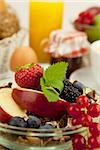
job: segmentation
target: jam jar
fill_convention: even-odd
[[[87,65],[88,65],[88,61],[89,62],[87,58],[88,58],[89,50],[89,43],[87,39],[87,35],[83,32],[76,31],[70,32],[69,32],[62,30],[58,30],[51,32],[51,33],[49,37],[49,41],[47,47],[45,48],[45,52],[49,54],[50,54],[51,57],[50,62],[51,64],[56,63],[62,61],[68,62],[68,69],[66,75],[68,79],[70,75],[73,71],[74,71],[78,69]]]

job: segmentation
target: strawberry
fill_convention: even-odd
[[[15,76],[15,80],[18,85],[23,88],[28,88],[36,90],[40,90],[41,89],[40,86],[40,79],[43,75],[43,71],[42,67],[38,64],[33,65],[35,64],[28,64],[26,65],[19,68],[18,67],[18,71],[16,71]]]

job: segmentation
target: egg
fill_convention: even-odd
[[[10,64],[10,69],[13,71],[15,71],[17,67],[24,66],[22,65],[33,63],[37,63],[38,61],[36,53],[31,47],[25,46],[21,46],[23,47],[16,48],[11,57]]]

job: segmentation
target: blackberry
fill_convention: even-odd
[[[73,103],[77,100],[75,99],[81,95],[81,91],[80,93],[78,89],[74,87],[72,83],[66,79],[64,81],[64,88],[60,95],[61,98],[70,102]]]

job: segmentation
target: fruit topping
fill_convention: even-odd
[[[42,67],[38,64],[33,65],[35,64],[28,64],[24,66],[23,66],[18,69],[18,71],[16,71],[15,76],[15,80],[18,85],[23,88],[28,88],[38,90],[42,89],[40,87],[40,79],[43,75],[43,71]]]
[[[31,128],[39,128],[41,124],[41,120],[35,116],[29,116],[29,119],[27,121],[28,127]]]
[[[94,123],[92,122],[89,126],[89,130],[91,134],[95,136],[95,135],[98,136],[100,135],[100,123]]]
[[[7,85],[0,88],[0,122],[6,123],[11,126],[26,128],[40,129],[45,129],[45,136],[49,129],[59,129],[59,131],[53,130],[51,131],[55,133],[57,132],[61,133],[65,131],[59,128],[64,128],[69,131],[71,131],[66,127],[73,125],[79,125],[78,128],[85,127],[81,129],[87,128],[89,132],[89,138],[84,139],[84,133],[80,135],[73,132],[73,135],[68,135],[72,138],[72,142],[74,150],[84,150],[89,148],[91,149],[100,147],[100,124],[93,121],[100,116],[100,106],[96,97],[95,91],[88,90],[84,85],[77,81],[75,81],[72,83],[67,79],[65,77],[68,64],[64,62],[54,64],[47,68],[44,73],[40,65],[27,65],[20,68],[15,74],[15,79],[17,83],[20,87],[17,87],[12,89],[10,84]],[[37,138],[39,143],[41,140],[45,140],[46,143],[51,140],[52,142],[59,140],[59,142],[64,141],[65,143],[67,136],[63,135],[56,138],[57,137],[35,137],[34,141],[34,137],[21,136],[17,138],[22,142],[31,140],[32,145]],[[72,126],[72,131],[78,127],[73,128]]]
[[[85,150],[86,148],[86,141],[84,137],[82,135],[78,134],[74,134],[72,137],[72,141],[74,150]]]
[[[76,102],[80,108],[83,108],[88,107],[88,98],[86,96],[83,95],[79,96],[76,100]]]
[[[88,143],[90,147],[90,149],[93,149],[94,150],[95,148],[99,150],[100,148],[100,133],[99,136],[90,136],[88,139]]]
[[[73,84],[73,86],[79,90],[79,93],[80,91],[82,95],[83,94],[83,90],[85,87],[83,84],[78,81],[74,81]]]
[[[95,103],[93,103],[89,105],[88,110],[88,114],[92,117],[96,117],[100,116],[100,105]]]
[[[34,90],[27,89],[21,88],[14,88],[12,92],[12,96],[16,103],[22,108],[28,111],[33,113],[35,115],[41,117],[45,117],[55,120],[60,118],[65,114],[67,114],[67,108],[69,104],[67,101],[60,99],[55,102],[48,102],[47,98],[45,96],[42,92]]]
[[[76,102],[76,98],[80,96],[81,94],[81,93],[78,89],[74,87],[72,83],[66,79],[64,81],[64,87],[60,95],[61,98],[67,101],[72,103]]]
[[[69,115],[75,118],[79,117],[78,116],[82,115],[82,113],[80,108],[76,103],[72,103],[74,104],[69,105],[68,110]]]
[[[59,96],[63,89],[64,85],[63,81],[65,76],[68,65],[68,63],[64,62],[59,62],[57,63],[52,65],[47,68],[43,75],[43,76],[40,81],[41,87],[42,90],[44,94],[47,98],[49,102],[53,102],[58,100],[59,98]]]
[[[11,95],[12,95],[12,89],[10,88],[3,88],[1,89],[0,90],[0,122],[6,123],[7,122],[13,117],[17,116],[22,117],[26,117],[26,115],[25,111],[18,106],[13,99]]]
[[[67,101],[63,100],[59,97],[60,94],[63,89],[64,85],[63,81],[65,76],[68,64],[65,62],[59,62],[57,63],[52,65],[48,67],[41,78],[41,80],[39,75],[39,77],[41,88],[41,89],[43,92],[35,90],[22,88],[17,88],[13,89],[12,96],[17,104],[22,108],[28,111],[29,112],[34,113],[32,114],[41,117],[45,117],[55,120],[59,119],[66,114],[67,114],[67,107],[69,104]],[[35,76],[30,73],[28,75],[28,77],[27,78],[27,73],[26,73],[25,80],[26,78],[26,83],[24,82],[26,84],[30,83],[29,82],[28,78],[29,78],[35,79],[35,84],[37,79],[38,78],[33,78],[37,76]],[[19,71],[21,74],[17,72],[19,79],[22,79],[23,75],[25,72],[30,72],[29,71],[29,68],[25,70],[24,68],[24,73],[23,72],[22,74],[23,69],[23,67],[21,71],[20,69]],[[37,65],[34,66],[30,68],[30,69],[35,70],[37,67]],[[37,72],[38,74],[38,71]],[[16,75],[15,76],[16,78]]]
[[[80,119],[80,123],[84,126],[89,126],[89,123],[90,125],[92,121],[92,117],[87,114],[84,114]]]
[[[26,128],[27,126],[27,122],[23,119],[25,118],[17,117],[18,116],[14,117],[8,122],[8,125],[19,127],[21,127]]]

